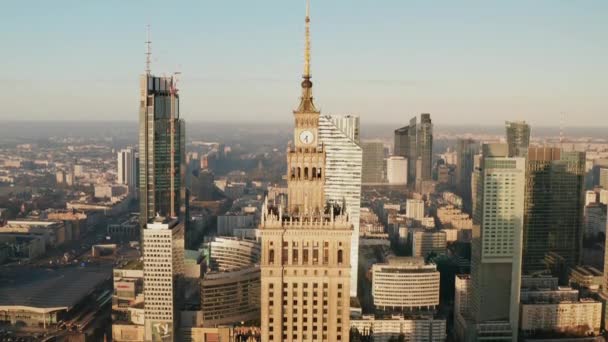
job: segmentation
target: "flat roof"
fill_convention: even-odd
[[[146,226],[146,229],[170,229],[176,226],[179,222],[180,221],[176,218],[170,217],[166,217],[158,216],[148,222]]]
[[[112,275],[112,268],[90,268],[71,267],[60,269],[11,269],[0,273],[0,310],[28,310],[42,313],[63,310],[69,310],[82,300],[104,281],[110,279]]]
[[[114,268],[114,270],[143,270],[143,261],[138,259],[136,259],[130,260],[123,265],[119,267]]]

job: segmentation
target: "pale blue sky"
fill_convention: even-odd
[[[316,102],[325,114],[359,114],[364,122],[406,122],[414,113],[431,112],[434,122],[441,124],[500,124],[505,120],[526,119],[534,125],[557,125],[561,113],[565,113],[565,125],[608,125],[608,0],[503,0],[421,1],[393,0],[312,0],[312,70]],[[188,120],[205,121],[292,121],[291,110],[297,105],[302,64],[304,0],[104,1],[63,0],[47,1],[7,1],[0,2],[0,119],[137,120],[138,76],[144,69],[145,24],[152,24],[153,72],[159,74],[181,70],[182,116]]]

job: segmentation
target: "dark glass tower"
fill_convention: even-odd
[[[408,183],[411,187],[415,185],[416,178],[416,166],[418,158],[417,141],[417,117],[411,118],[408,130],[408,154],[407,156],[408,162],[407,166],[408,170]]]
[[[424,181],[428,181],[432,179],[432,157],[433,135],[433,127],[430,115],[431,114],[425,113],[421,115],[420,123],[417,128],[418,129],[417,136],[417,143],[418,157],[421,161],[421,174],[416,177]]]
[[[394,131],[394,156],[401,156],[407,159],[409,152],[409,138],[408,134],[409,126],[405,126]]]
[[[583,225],[585,158],[585,153],[579,152],[564,152],[557,148],[529,148],[526,169],[526,185],[524,215],[523,265],[523,272],[527,273],[545,269],[544,261],[545,255],[549,252],[554,252],[560,255],[568,266],[579,264],[581,249]]]
[[[471,176],[474,170],[474,161],[475,155],[479,153],[480,146],[477,141],[470,139],[458,139],[456,148],[457,156],[457,163],[456,172],[457,186],[460,196],[463,197],[465,210],[470,213],[471,209],[472,196],[471,195]]]
[[[506,122],[506,135],[509,152],[509,157],[525,157],[525,155],[529,146],[530,138],[530,126],[524,121],[517,121],[515,122]]]
[[[402,156],[407,159],[408,179],[408,184],[415,186],[417,181],[430,181],[432,178],[432,156],[433,134],[433,127],[430,115],[429,113],[421,114],[420,123],[417,122],[417,117],[412,118],[409,125],[398,129],[394,131],[394,155],[398,156]]]
[[[157,77],[147,73],[141,76],[140,82],[139,149],[140,220],[142,228],[152,219],[158,215],[166,217],[178,217],[183,219],[185,208],[185,121],[179,119],[179,98],[175,77]]]

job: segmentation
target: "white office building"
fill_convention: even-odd
[[[597,194],[596,192],[592,190],[588,190],[585,194],[585,206],[587,206],[589,205],[597,202]]]
[[[607,189],[608,189],[608,168],[601,168],[599,172],[600,177],[599,182],[599,184],[602,188]]]
[[[121,150],[117,154],[117,162],[118,167],[117,172],[117,182],[120,184],[128,185],[130,191],[132,194],[137,186],[137,180],[136,169],[137,165],[136,160],[136,154],[134,150],[130,148]]]
[[[599,194],[599,202],[605,205],[608,205],[608,189],[600,189]]]
[[[423,200],[415,199],[407,199],[406,204],[406,217],[417,220],[422,220],[424,217],[424,211],[425,209]]]
[[[362,154],[359,138],[359,117],[350,115],[344,116],[336,116],[320,115],[319,120],[319,138],[326,152],[325,188],[325,200],[339,204],[346,204],[349,220],[353,226],[351,249],[351,275],[350,296],[357,296],[357,286],[358,262],[361,190]]]
[[[179,288],[180,280],[184,273],[184,225],[176,219],[158,218],[147,224],[146,229],[143,229],[143,241],[144,299],[145,331],[146,341],[169,341],[176,340],[175,331],[179,326],[177,318],[179,313],[177,310],[180,300],[181,289]]]
[[[407,185],[407,161],[404,157],[398,156],[392,156],[387,159],[387,179],[389,184],[394,185]]]
[[[525,180],[525,157],[508,157],[508,146],[504,144],[485,144],[483,148],[483,155],[473,175],[473,192],[475,193],[473,239],[471,249],[471,293],[470,310],[471,317],[477,328],[471,327],[468,331],[481,331],[481,326],[491,327],[490,330],[497,328],[496,322],[504,322],[510,326],[512,336],[517,336],[519,317],[519,310],[523,230],[523,211]]]

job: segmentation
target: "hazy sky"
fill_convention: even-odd
[[[312,72],[317,105],[326,114],[359,114],[363,121],[406,123],[415,113],[430,112],[434,122],[446,124],[500,124],[505,120],[526,119],[534,125],[557,125],[563,112],[565,125],[608,125],[608,0],[511,0],[505,1],[455,0],[312,0]],[[14,119],[137,120],[138,76],[144,69],[145,24],[152,26],[153,73],[160,74],[181,70],[182,115],[186,120],[207,121],[290,121],[298,100],[303,56],[304,0],[88,1],[10,1],[0,2],[0,120]]]

